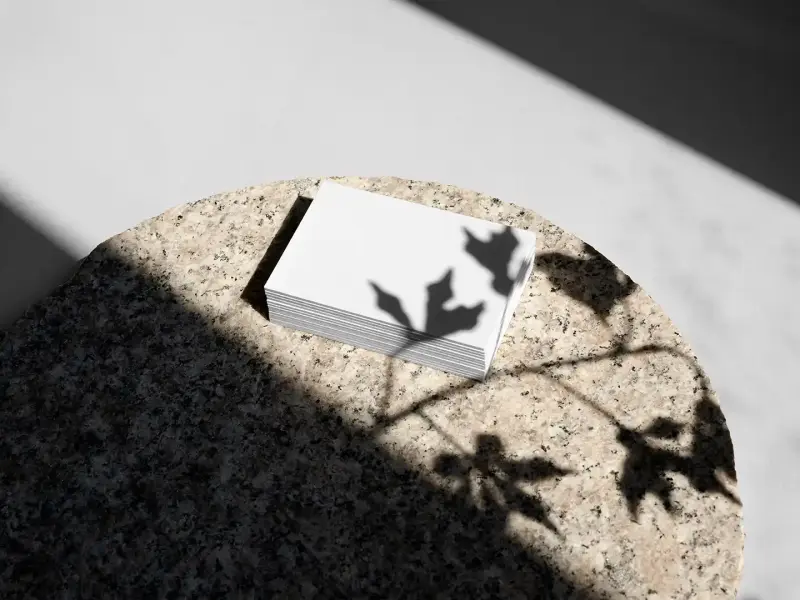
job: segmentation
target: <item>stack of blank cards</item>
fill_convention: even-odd
[[[324,181],[264,287],[270,322],[473,379],[484,380],[531,272],[534,263],[535,233]]]

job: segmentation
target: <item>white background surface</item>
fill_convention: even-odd
[[[304,175],[391,175],[453,183],[530,207],[596,246],[647,290],[664,307],[694,347],[717,389],[733,434],[747,536],[742,597],[792,600],[800,596],[797,578],[798,495],[800,491],[800,413],[796,377],[800,347],[800,210],[769,192],[585,96],[566,85],[409,6],[382,0],[205,1],[110,1],[0,0],[0,182],[9,202],[67,252],[82,256],[104,239],[174,205],[233,188]],[[48,282],[22,277],[26,284],[2,282],[4,319],[59,278],[59,272],[33,264]],[[36,256],[16,253],[3,241],[4,271]]]

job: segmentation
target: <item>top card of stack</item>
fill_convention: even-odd
[[[533,267],[535,246],[535,233],[324,181],[264,287],[270,320],[275,323],[474,379],[484,379]]]

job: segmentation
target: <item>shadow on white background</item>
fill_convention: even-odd
[[[79,261],[78,257],[67,250],[49,236],[40,231],[40,227],[30,221],[19,212],[20,199],[12,199],[11,194],[3,188],[0,182],[0,290],[0,330],[7,325],[23,312],[28,305],[40,299],[49,293],[55,285],[67,279],[74,271]]]

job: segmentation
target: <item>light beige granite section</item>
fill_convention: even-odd
[[[537,232],[537,264],[485,383],[475,382],[272,324],[240,296],[298,195],[313,197],[320,180],[301,179],[236,190],[173,209],[109,240],[87,259],[84,270],[111,254],[124,260],[174,294],[180,303],[212,325],[214,332],[245,347],[248,353],[302,390],[294,402],[301,404],[307,396],[344,420],[345,427],[371,439],[436,489],[481,515],[517,546],[545,558],[560,575],[550,589],[514,589],[515,598],[735,598],[742,562],[742,511],[737,499],[731,442],[716,397],[689,346],[655,302],[593,249],[533,212],[477,193],[435,183],[386,178],[336,177],[340,183]],[[260,392],[254,403],[270,403],[270,392]]]

